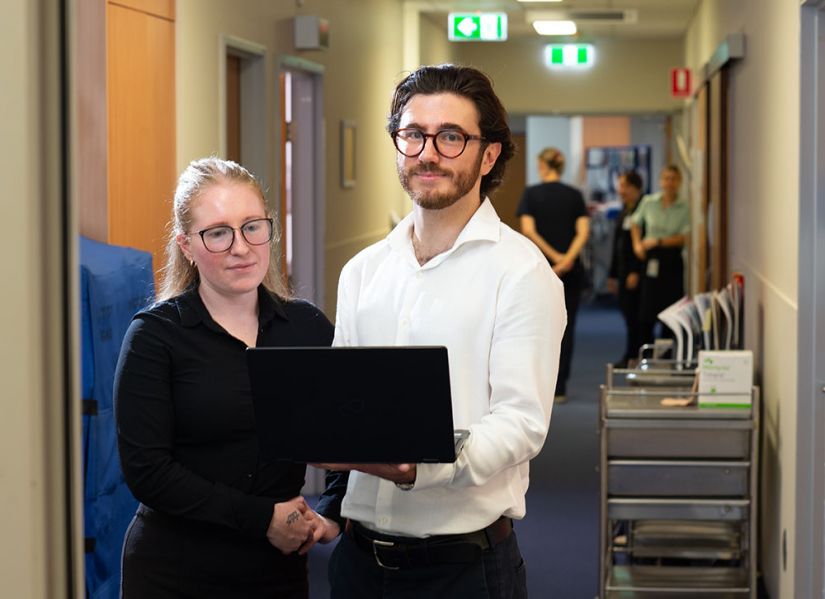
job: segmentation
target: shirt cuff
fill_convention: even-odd
[[[236,516],[238,520],[239,530],[246,536],[254,538],[265,538],[273,517],[275,501],[274,498],[258,496],[246,496],[239,504],[236,508]]]
[[[456,467],[455,463],[439,464],[420,463],[416,465],[416,478],[413,489],[410,492],[436,487],[445,486],[452,482],[455,474]]]
[[[341,506],[348,484],[349,472],[335,471],[328,471],[325,476],[326,486],[318,501],[316,508],[316,512],[324,517],[334,521],[338,524],[341,531],[345,530],[346,518],[341,516]]]

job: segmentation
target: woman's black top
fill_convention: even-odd
[[[264,552],[277,552],[265,539],[275,503],[297,496],[304,483],[305,465],[285,462],[268,463],[259,456],[244,343],[228,333],[212,319],[195,288],[135,315],[124,339],[115,376],[115,409],[121,465],[129,488],[142,505],[138,513],[154,513],[159,521],[182,524],[209,533],[205,538],[247,540]],[[256,346],[330,346],[334,329],[324,314],[307,301],[282,301],[260,286],[259,291],[259,327]],[[272,386],[278,386],[278,371],[272,371]]]
[[[517,216],[527,215],[533,217],[536,231],[541,237],[557,251],[563,254],[566,253],[576,236],[577,230],[576,224],[579,218],[589,216],[583,196],[579,190],[560,181],[554,181],[528,186],[523,193],[516,212]],[[577,256],[574,266],[565,276],[573,274],[577,276],[583,274],[583,267],[579,256]]]

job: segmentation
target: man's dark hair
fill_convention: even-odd
[[[621,173],[620,177],[624,179],[626,183],[639,190],[643,190],[643,184],[641,176],[637,172],[633,170],[629,170]]]
[[[412,72],[398,84],[393,95],[387,129],[392,135],[398,130],[402,112],[412,97],[417,94],[430,95],[442,93],[452,93],[470,100],[475,106],[479,114],[479,125],[482,137],[489,143],[501,143],[501,152],[495,164],[489,173],[482,177],[480,189],[482,196],[486,195],[501,184],[507,161],[513,156],[515,147],[512,141],[506,111],[493,90],[492,81],[486,74],[472,67],[445,64],[432,66],[423,66]]]

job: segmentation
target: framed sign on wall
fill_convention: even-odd
[[[342,120],[340,131],[340,166],[341,186],[345,188],[351,188],[355,186],[356,180],[356,125],[354,121],[346,120]]]

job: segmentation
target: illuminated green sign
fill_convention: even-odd
[[[590,44],[549,44],[545,50],[545,63],[551,68],[585,68],[590,67],[594,64],[595,54],[594,47]]]
[[[505,41],[507,37],[507,13],[450,13],[448,19],[448,36],[450,41]]]

